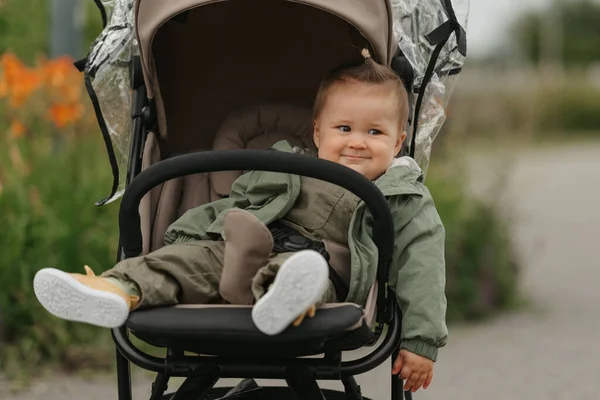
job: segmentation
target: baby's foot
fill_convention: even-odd
[[[73,321],[82,322],[107,328],[115,328],[124,324],[130,312],[139,302],[139,297],[128,294],[120,287],[108,279],[96,276],[89,267],[85,265],[86,275],[68,273],[52,268],[46,268],[37,272],[34,278],[34,292],[39,301],[45,309],[53,315],[62,319]]]
[[[301,323],[305,315],[312,317],[315,311],[314,306],[322,297],[328,286],[329,274],[327,262],[319,253],[311,250],[304,250],[293,255],[285,261],[279,270],[268,292],[255,303],[252,312],[252,319],[258,329],[266,335],[276,335],[283,331],[293,322],[296,327]]]
[[[306,317],[313,318],[316,314],[316,305],[312,305],[309,309],[298,316],[294,321],[292,325],[295,327],[299,326]]]

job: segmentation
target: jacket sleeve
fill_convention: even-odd
[[[205,240],[209,239],[207,231],[211,225],[223,211],[234,208],[245,208],[250,204],[246,194],[249,182],[249,178],[250,172],[239,177],[234,183],[229,197],[210,202],[191,209],[186,212],[172,224],[168,228],[165,234],[164,241],[165,245],[175,244],[198,240]]]
[[[389,283],[394,290],[402,313],[402,333],[401,348],[436,361],[438,349],[446,344],[448,332],[445,320],[447,304],[445,293],[445,265],[444,252],[445,230],[429,193],[425,187],[424,196],[397,197],[393,201],[397,204],[390,204],[395,224],[395,239],[394,258],[391,266]]]

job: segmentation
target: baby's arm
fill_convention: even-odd
[[[242,175],[233,183],[229,197],[208,203],[189,210],[169,227],[165,235],[165,244],[181,243],[192,240],[211,240],[209,233],[221,234],[220,229],[227,211],[235,208],[260,210],[279,196],[284,198],[291,191],[292,181],[291,175],[264,171],[251,171]]]
[[[425,187],[423,197],[413,196],[406,198],[391,198],[390,205],[395,225],[395,240],[394,259],[390,268],[390,284],[395,292],[402,311],[402,332],[401,349],[422,357],[432,361],[436,361],[438,349],[447,343],[447,329],[445,321],[446,312],[444,247],[445,231],[430,194]]]
[[[214,222],[221,212],[234,207],[234,202],[229,198],[225,198],[198,206],[187,211],[178,219],[169,226],[165,234],[164,239],[165,245],[175,244],[198,240],[204,240],[208,239],[207,231],[210,225]]]
[[[169,226],[165,234],[164,241],[166,245],[181,243],[192,240],[204,240],[208,238],[207,230],[222,212],[234,208],[246,208],[249,204],[246,194],[250,173],[242,174],[233,184],[230,195],[228,197],[204,204],[191,209],[186,212]]]

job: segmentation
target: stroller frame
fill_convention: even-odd
[[[374,339],[369,343],[356,347],[373,346],[382,335],[384,324],[388,327],[385,337],[374,351],[359,360],[342,362],[342,350],[326,352],[323,358],[285,358],[269,356],[254,361],[233,359],[229,357],[195,356],[184,355],[183,350],[166,348],[166,357],[160,358],[144,353],[130,341],[126,326],[111,330],[117,348],[116,359],[119,400],[132,400],[130,363],[157,373],[149,400],[222,399],[343,399],[364,400],[354,376],[371,370],[392,356],[392,363],[399,351],[401,328],[401,313],[394,294],[387,286],[388,269],[393,251],[393,223],[387,202],[377,187],[362,175],[348,168],[328,161],[268,150],[224,150],[199,152],[173,157],[159,162],[141,172],[142,151],[147,131],[153,128],[156,121],[153,105],[148,100],[138,56],[132,62],[133,138],[128,167],[126,189],[120,206],[119,217],[120,240],[117,261],[139,255],[143,249],[138,209],[142,197],[155,186],[179,176],[207,172],[229,170],[259,170],[298,174],[328,181],[352,191],[366,203],[374,218],[373,239],[379,250],[377,309],[377,322]],[[265,387],[227,394],[231,388],[212,388],[220,378],[284,379],[289,387]],[[398,376],[392,376],[391,392],[393,400],[412,399],[412,392],[403,392],[403,382]],[[316,380],[337,380],[342,382],[346,393],[320,389]],[[170,377],[187,377],[177,392],[165,394]]]

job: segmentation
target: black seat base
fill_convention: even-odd
[[[176,307],[160,308],[136,311],[131,314],[127,322],[127,328],[138,338],[154,346],[188,351],[200,354],[227,357],[295,357],[319,354],[329,351],[353,350],[372,341],[374,334],[364,322],[362,308],[352,304],[340,304],[335,307],[319,309],[315,317],[306,319],[299,327],[291,327],[279,335],[273,336],[264,335],[253,325],[250,307],[218,306],[196,308],[190,307]]]
[[[291,389],[287,387],[261,387],[254,391],[240,395],[239,397],[229,397],[225,400],[297,400],[297,398]],[[225,396],[233,387],[219,387],[211,390],[205,399],[208,400],[218,400]],[[326,389],[321,389],[326,400],[347,400],[347,396],[345,392]],[[171,400],[175,393],[171,393],[163,396],[160,400]],[[370,399],[363,396],[363,400],[372,400]]]

